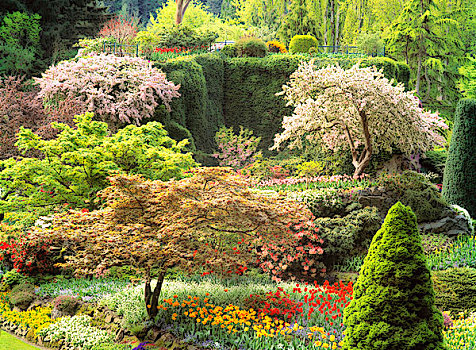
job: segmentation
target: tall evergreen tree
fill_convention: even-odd
[[[317,23],[315,19],[310,15],[306,0],[292,0],[289,10],[279,30],[279,35],[285,42],[289,42],[293,36],[298,35],[305,35],[309,34],[313,36],[317,36]]]

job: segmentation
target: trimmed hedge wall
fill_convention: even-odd
[[[449,203],[459,205],[468,210],[469,214],[474,218],[476,217],[476,156],[475,152],[476,148],[476,99],[464,99],[459,101],[456,109],[454,126],[448,155],[444,173],[442,193]]]
[[[269,55],[264,58],[228,58],[224,55],[213,53],[172,59],[166,62],[155,62],[154,65],[166,73],[169,80],[181,85],[180,92],[182,96],[171,103],[172,112],[167,112],[164,108],[158,109],[154,119],[162,122],[172,138],[179,140],[187,138],[191,141],[191,150],[198,153],[198,161],[207,164],[213,164],[214,160],[204,156],[215,151],[214,136],[221,124],[238,130],[242,126],[252,130],[256,136],[262,136],[260,147],[267,156],[271,152],[267,150],[273,143],[274,135],[281,131],[282,117],[292,112],[291,108],[286,106],[283,98],[275,95],[289,79],[290,75],[297,69],[301,61],[310,59],[309,55]],[[361,66],[375,65],[378,69],[383,68],[383,72],[389,79],[393,78],[408,85],[409,71],[408,66],[386,58],[377,57],[361,59],[356,58],[346,59],[315,59],[315,64],[319,67],[337,63],[346,69],[361,60]]]

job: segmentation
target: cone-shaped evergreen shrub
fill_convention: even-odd
[[[465,208],[473,218],[476,217],[476,112],[476,99],[463,99],[458,102],[455,116],[455,120],[449,152],[444,172],[443,187],[443,195],[449,203],[459,205]]]
[[[434,292],[422,245],[415,214],[407,207],[398,202],[389,211],[381,228],[374,237],[354,288],[353,300],[345,310],[344,321],[346,328],[343,349],[352,350],[438,350],[446,349],[443,342],[443,318],[441,312],[434,306]]]

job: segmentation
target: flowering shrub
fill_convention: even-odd
[[[151,66],[149,62],[141,58],[133,57],[117,57],[113,55],[98,55],[92,53],[87,56],[61,62],[55,66],[50,67],[47,71],[43,73],[41,78],[35,78],[41,89],[39,96],[44,99],[44,103],[56,105],[59,101],[78,97],[86,106],[89,112],[93,112],[105,121],[112,122],[134,123],[139,124],[143,118],[149,118],[154,115],[154,110],[161,102],[170,110],[170,103],[173,98],[181,96],[178,92],[179,87],[168,81],[161,71]]]
[[[48,336],[53,341],[64,340],[71,348],[78,348],[86,350],[90,350],[94,346],[103,343],[111,342],[114,338],[114,335],[106,331],[90,326],[91,321],[91,317],[84,315],[80,315],[82,316],[64,317],[42,329],[39,333],[42,337]]]
[[[271,53],[287,53],[287,50],[284,44],[276,40],[274,40],[266,42],[266,45]]]
[[[240,131],[239,134],[235,134],[232,127],[228,129],[223,125],[215,135],[215,140],[218,146],[219,151],[213,155],[215,158],[219,159],[219,166],[230,166],[234,168],[240,168],[253,161],[254,157],[261,152],[256,153],[257,147],[262,138],[258,137],[254,137],[252,131],[248,129],[240,127]]]

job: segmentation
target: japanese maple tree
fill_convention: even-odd
[[[138,32],[138,25],[139,21],[137,18],[133,17],[128,18],[128,17],[121,15],[113,18],[106,22],[98,34],[98,36],[103,37],[110,38],[114,38],[117,43],[122,44],[131,44]]]
[[[382,150],[391,151],[395,146],[407,156],[432,149],[437,144],[443,144],[444,138],[438,133],[438,129],[446,129],[447,125],[437,114],[425,111],[419,105],[419,101],[412,92],[406,91],[401,83],[395,85],[374,67],[360,68],[358,64],[347,70],[335,65],[317,70],[312,60],[304,63],[292,75],[288,85],[283,86],[283,91],[279,93],[295,108],[292,116],[286,116],[283,120],[283,132],[275,136],[274,150],[280,147],[284,142],[289,141],[289,148],[300,147],[304,138],[312,142],[317,142],[327,149],[334,150],[342,148],[349,148],[352,154],[352,162],[355,168],[354,176],[360,176],[369,163],[371,156]]]
[[[73,252],[62,266],[74,268],[77,275],[89,275],[102,272],[113,266],[131,265],[145,272],[145,299],[149,316],[154,317],[157,312],[158,300],[165,275],[169,268],[178,267],[187,272],[212,273],[226,276],[233,273],[243,273],[249,263],[260,262],[262,268],[278,279],[290,265],[297,264],[306,272],[315,275],[322,266],[316,257],[322,254],[321,241],[314,229],[311,212],[301,204],[276,196],[266,196],[252,191],[245,180],[228,168],[200,168],[192,170],[193,176],[178,181],[172,180],[168,182],[145,180],[138,175],[121,175],[110,178],[111,185],[99,194],[107,204],[105,208],[97,211],[81,213],[72,211],[67,215],[58,215],[50,228],[34,228],[28,239],[35,240],[37,235],[43,239],[62,240],[64,246]],[[158,268],[158,283],[151,289],[151,271]]]

